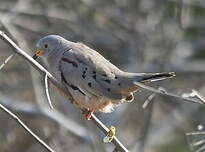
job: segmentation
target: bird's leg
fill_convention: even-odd
[[[86,115],[86,119],[89,120],[93,119],[92,118],[92,114],[94,113],[94,110],[88,110]]]
[[[92,114],[96,111],[87,109],[82,109],[82,114],[85,114],[85,116],[87,120],[91,120],[92,118]]]
[[[112,141],[116,134],[116,130],[114,126],[111,126],[109,129],[108,133],[107,134],[104,138],[103,140],[105,143],[109,143],[112,142]]]

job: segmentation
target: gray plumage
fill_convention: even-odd
[[[96,51],[81,43],[77,43],[71,42],[59,36],[55,35],[49,35],[39,40],[37,44],[37,49],[44,50],[43,56],[45,57],[48,63],[50,71],[56,78],[64,84],[72,95],[74,99],[76,104],[81,108],[85,108],[90,110],[95,111],[99,110],[104,112],[108,112],[112,111],[114,105],[125,102],[131,102],[134,98],[133,93],[137,91],[138,87],[133,82],[147,82],[156,81],[164,79],[173,77],[174,73],[170,72],[166,73],[133,73],[125,72],[121,70],[107,60],[101,55]]]

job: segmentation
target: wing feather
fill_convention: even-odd
[[[101,80],[103,76],[110,77],[114,77],[114,75],[111,71],[110,66],[115,68],[113,69],[117,70],[119,70],[118,69],[97,52],[93,50],[91,50],[87,47],[83,45],[82,47],[80,43],[80,47],[72,47],[72,49],[64,53],[62,58],[71,60],[73,61],[69,61],[74,64],[70,64],[65,62],[61,62],[61,70],[66,80],[76,86],[86,94],[98,96],[104,96],[113,100],[118,100],[122,99],[122,95],[118,92],[113,89],[107,84]]]

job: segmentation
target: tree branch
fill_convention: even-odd
[[[153,93],[159,94],[164,96],[173,97],[178,99],[182,99],[180,100],[188,102],[196,103],[204,105],[205,104],[205,100],[202,96],[197,96],[198,98],[196,99],[185,97],[178,95],[177,95],[173,93],[168,92],[163,88],[157,89],[143,84],[139,82],[135,82],[133,83],[142,89],[146,90],[150,92],[155,92]],[[197,94],[199,95],[199,93]]]
[[[0,30],[0,35],[2,40],[6,42],[9,46],[11,46],[14,51],[15,52],[21,56],[26,60],[36,69],[42,74],[47,75],[49,79],[49,80],[68,100],[73,101],[75,101],[74,100],[71,95],[66,88],[66,87],[56,80],[47,70],[31,57],[16,44],[5,34]],[[94,119],[91,119],[103,133],[107,135],[109,129],[93,114],[92,117]],[[128,152],[128,151],[119,140],[115,137],[112,141],[112,142],[116,147],[117,150],[123,152]]]
[[[14,57],[14,54],[11,54],[11,55],[7,57],[5,61],[0,65],[0,70],[2,70],[5,65]]]
[[[5,112],[8,114],[22,126],[26,131],[30,134],[42,145],[48,150],[48,151],[53,152],[55,151],[52,149],[42,140],[31,130],[30,131],[29,127],[26,126],[23,122],[22,120],[21,122],[21,119],[17,117],[18,116],[11,112],[11,111],[1,104],[0,103],[0,108]]]

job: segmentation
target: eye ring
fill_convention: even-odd
[[[45,44],[44,47],[47,48],[48,48],[48,44]]]

